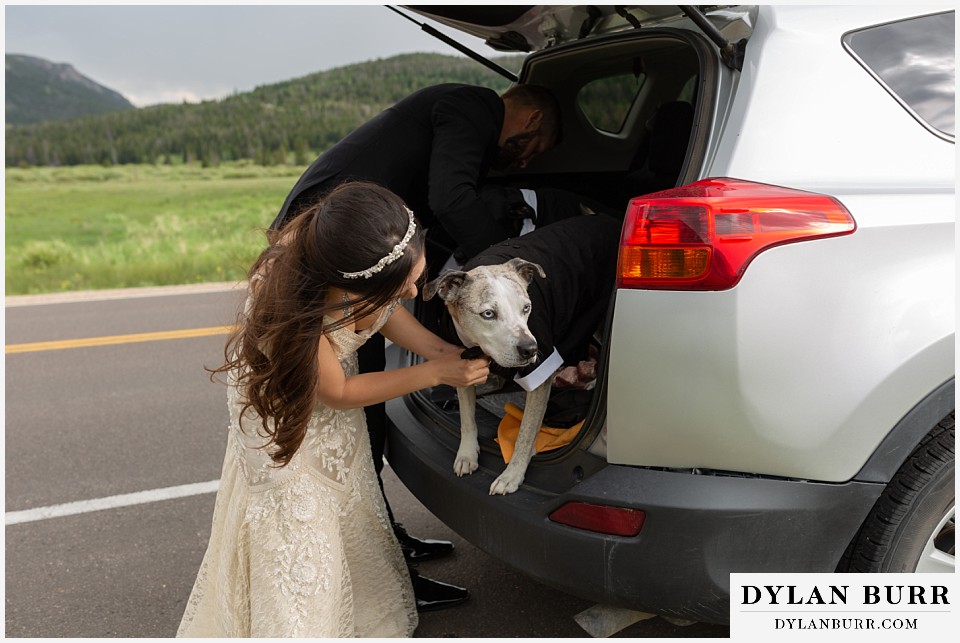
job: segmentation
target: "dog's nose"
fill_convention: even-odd
[[[538,347],[535,341],[519,343],[517,346],[517,352],[520,358],[524,360],[530,360],[535,357],[538,351]]]

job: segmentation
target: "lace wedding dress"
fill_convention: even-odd
[[[239,393],[232,380],[229,388],[230,426],[227,448],[215,507],[210,540],[178,632],[178,636],[257,637],[366,637],[411,636],[418,622],[409,573],[391,527],[374,470],[363,409],[334,410],[318,404],[301,447],[288,465],[277,469],[263,448],[264,439],[255,435],[259,419],[254,416],[244,420],[245,432],[239,428]],[[356,333],[343,327],[327,334],[347,377],[358,373],[356,351],[386,321],[393,308],[388,309],[370,329]]]

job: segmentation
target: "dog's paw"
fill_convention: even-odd
[[[505,471],[492,484],[489,491],[489,495],[504,495],[515,492],[519,487],[523,480],[523,475],[516,475],[511,472]]]
[[[471,474],[478,469],[478,457],[477,453],[471,454],[462,454],[458,452],[454,465],[454,471],[458,477]]]

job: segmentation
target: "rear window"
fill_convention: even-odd
[[[583,86],[578,93],[577,100],[580,109],[594,127],[602,131],[615,134],[621,131],[632,106],[647,76],[641,72],[637,74],[626,74],[611,76],[595,80]]]
[[[844,46],[880,83],[926,127],[936,134],[952,140],[955,135],[955,31],[954,12],[945,12],[871,27],[848,33],[843,37]]]

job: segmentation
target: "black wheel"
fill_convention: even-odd
[[[864,572],[955,572],[955,546],[954,542],[955,520],[955,441],[954,412],[932,429],[897,472],[876,503],[844,557],[839,571]]]

